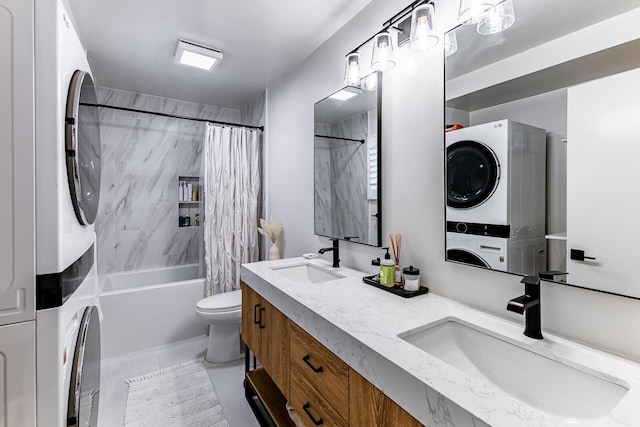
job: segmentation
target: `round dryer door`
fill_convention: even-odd
[[[100,340],[100,328],[98,312],[95,306],[90,306],[85,309],[80,326],[74,353],[73,362],[70,378],[69,398],[68,402],[67,427],[96,427],[98,419],[100,380],[101,349]]]
[[[101,150],[100,127],[96,92],[92,78],[89,73],[77,70],[72,77],[67,100],[66,113],[66,153],[67,173],[73,207],[79,222],[83,225],[89,225],[94,223],[98,209],[101,175]]]
[[[452,208],[465,209],[473,208],[483,203],[491,197],[497,187],[500,177],[500,169],[499,162],[494,152],[484,144],[473,141],[459,141],[447,147],[447,205]]]
[[[469,251],[461,249],[448,249],[447,252],[447,261],[453,261],[463,263],[468,265],[472,265],[486,268],[490,268],[490,265],[483,259],[479,256]]]

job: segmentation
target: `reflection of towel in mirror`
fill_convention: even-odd
[[[88,427],[96,425],[97,421],[94,417],[94,410],[96,405],[94,405],[94,397],[97,393],[99,389],[96,389],[81,393],[80,397],[79,414],[79,427]]]
[[[288,412],[291,419],[297,427],[305,427],[305,425],[301,418],[292,406],[287,402],[286,404],[286,408]]]

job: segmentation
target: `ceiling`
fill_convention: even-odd
[[[226,0],[68,0],[84,47],[87,52],[97,82],[100,86],[237,109],[242,108],[264,91],[268,84],[281,77],[297,65],[372,0]],[[173,63],[176,46],[179,37],[220,49],[225,53],[222,63],[211,73]]]

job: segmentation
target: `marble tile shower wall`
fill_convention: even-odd
[[[103,154],[101,196],[96,226],[98,258],[98,271],[102,279],[108,273],[166,267],[200,262],[203,254],[202,227],[178,227],[178,176],[202,176],[202,151],[205,128],[205,123],[106,109],[100,111]],[[100,88],[98,95],[99,102],[104,104],[230,122],[240,122],[240,111],[105,88]],[[199,209],[192,208],[192,217]]]

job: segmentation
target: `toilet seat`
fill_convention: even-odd
[[[241,310],[242,303],[241,290],[237,290],[235,291],[217,294],[200,300],[196,305],[198,311],[209,313],[223,313],[237,311]]]

